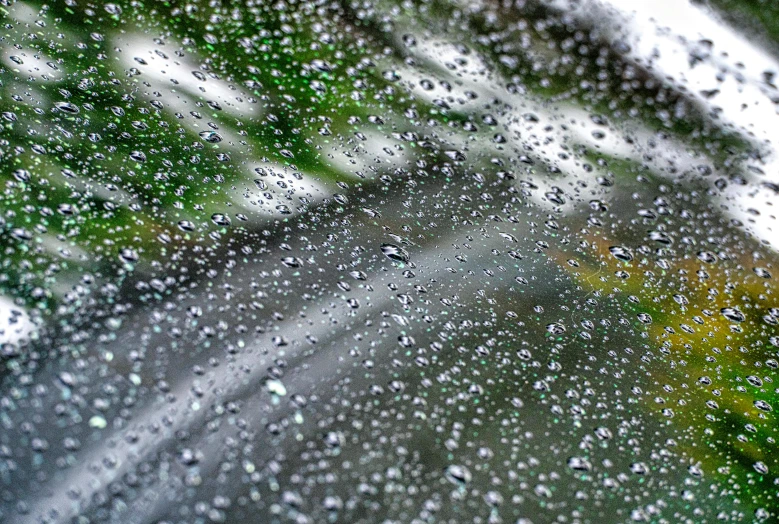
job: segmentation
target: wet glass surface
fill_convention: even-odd
[[[90,2],[0,2],[0,178],[0,522],[57,522],[649,522],[772,521],[777,519],[779,318],[777,289],[776,160],[779,9],[762,2],[467,1]]]

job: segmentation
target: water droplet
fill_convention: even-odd
[[[290,268],[297,268],[302,266],[303,262],[300,258],[296,257],[288,256],[290,257],[285,257],[281,260],[283,265]]]
[[[546,331],[552,334],[559,335],[565,333],[566,329],[564,325],[559,323],[550,323],[546,325]]]
[[[285,396],[287,393],[286,387],[284,385],[281,381],[274,379],[270,379],[265,382],[265,387],[267,391],[273,395],[278,396]]]
[[[59,110],[71,114],[77,114],[81,111],[75,104],[68,102],[63,101],[55,103],[55,107]]]
[[[767,269],[763,267],[756,267],[751,269],[754,271],[756,276],[757,275],[761,278],[771,278],[771,273],[769,273]]]
[[[135,150],[130,153],[130,157],[134,160],[138,162],[143,163],[147,161],[147,158],[146,154],[141,151],[140,151]]]
[[[385,243],[381,245],[381,250],[384,255],[391,260],[399,262],[408,263],[410,257],[407,251],[401,247],[394,244],[389,243]]]
[[[139,260],[139,256],[138,252],[133,249],[129,248],[122,248],[119,254],[119,258],[123,261],[127,263],[134,263]]]
[[[212,143],[218,143],[222,141],[222,136],[217,133],[213,131],[204,131],[199,133],[200,137],[207,142]]]
[[[467,467],[460,465],[449,465],[445,471],[445,477],[453,484],[460,486],[464,486],[472,480],[472,476],[470,471]]]
[[[122,9],[119,5],[112,3],[108,3],[104,5],[104,7],[105,11],[112,15],[117,15],[117,16],[122,14]]]
[[[217,225],[222,226],[230,226],[231,222],[230,218],[226,215],[221,213],[214,213],[211,217],[212,222]]]
[[[734,322],[743,322],[746,320],[746,316],[739,310],[735,308],[729,307],[721,308],[721,312],[724,317]]]
[[[625,247],[621,246],[613,246],[609,248],[610,253],[616,258],[623,261],[628,262],[633,261],[633,256],[630,250]]]
[[[569,468],[579,471],[591,471],[592,467],[591,463],[586,458],[578,457],[570,457],[567,463]]]

